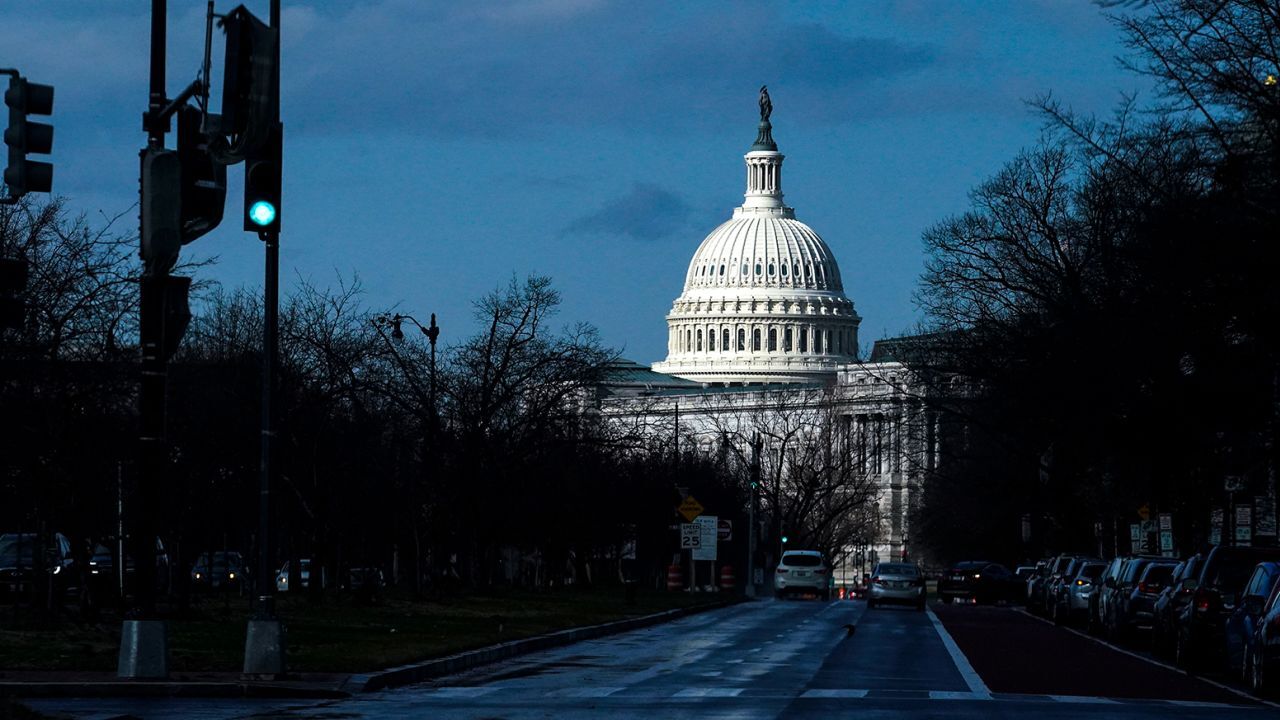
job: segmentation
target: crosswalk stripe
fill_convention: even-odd
[[[743,688],[686,688],[676,693],[673,697],[680,698],[716,698],[737,697],[743,690]]]
[[[1049,695],[1049,697],[1058,702],[1066,703],[1089,704],[1120,704],[1113,700],[1108,698],[1088,696],[1054,695]]]
[[[869,691],[865,689],[809,689],[800,696],[803,698],[865,698]]]

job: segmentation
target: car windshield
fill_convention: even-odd
[[[911,577],[917,577],[918,571],[914,565],[901,563],[891,564],[886,563],[879,566],[879,574],[884,575],[891,575]]]
[[[783,557],[783,564],[790,566],[803,567],[815,567],[821,565],[821,559],[818,555],[797,554],[795,555],[787,555]]]
[[[1258,563],[1263,561],[1280,559],[1280,549],[1272,552],[1234,552],[1224,553],[1210,566],[1206,568],[1210,575],[1206,584],[1227,592],[1235,593],[1240,591]]]
[[[1149,567],[1143,577],[1143,582],[1163,584],[1167,583],[1173,575],[1174,566],[1167,564],[1157,564]]]
[[[7,534],[0,537],[0,564],[10,565],[20,563],[30,563],[33,557],[34,543],[34,536],[30,534]]]
[[[1089,579],[1096,579],[1101,576],[1105,566],[1101,564],[1091,564],[1083,566],[1078,576]]]

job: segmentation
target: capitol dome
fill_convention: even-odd
[[[762,117],[756,142],[745,156],[747,170],[745,203],[734,210],[732,218],[711,232],[693,254],[682,293],[667,316],[669,333],[668,358],[652,367],[656,371],[710,384],[741,385],[833,381],[837,366],[856,361],[859,318],[844,291],[838,265],[828,245],[809,226],[795,219],[794,210],[782,204],[781,169],[783,158],[773,140],[766,94],[762,99]]]

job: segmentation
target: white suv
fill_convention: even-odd
[[[830,600],[830,571],[821,553],[817,551],[807,550],[784,551],[775,572],[774,581],[775,595],[780,598],[797,593],[813,593],[825,599]]]

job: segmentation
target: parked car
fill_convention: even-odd
[[[1097,584],[1106,564],[1099,560],[1081,563],[1076,572],[1065,585],[1065,598],[1061,606],[1056,606],[1053,615],[1055,622],[1076,623],[1084,620],[1089,608],[1089,601],[1092,595],[1101,585]]]
[[[1103,627],[1103,619],[1106,609],[1104,599],[1122,571],[1127,557],[1119,556],[1109,561],[1098,582],[1098,587],[1091,596],[1086,624],[1088,631],[1095,634],[1101,634]]]
[[[1029,611],[1035,612],[1037,603],[1043,604],[1044,584],[1048,577],[1051,563],[1051,559],[1045,559],[1037,562],[1032,573],[1025,581],[1025,595],[1023,599]]]
[[[1256,631],[1265,606],[1280,580],[1280,562],[1268,561],[1258,563],[1244,586],[1236,608],[1227,619],[1224,629],[1224,638],[1227,670],[1229,674],[1238,674],[1247,684],[1252,671],[1249,664],[1254,653],[1253,643],[1257,640]]]
[[[116,540],[113,535],[102,538],[102,544],[96,545],[89,560],[90,586],[100,593],[98,597],[114,597],[118,592],[119,579],[116,574]],[[156,563],[155,580],[156,592],[167,593],[170,589],[170,563],[168,553],[162,540],[157,536],[155,543]],[[136,569],[134,560],[126,549],[125,579],[125,592],[132,592],[133,579]]]
[[[1175,570],[1171,581],[1160,594],[1153,604],[1153,622],[1151,642],[1153,652],[1158,655],[1173,655],[1178,628],[1177,621],[1182,610],[1189,601],[1194,591],[1194,583],[1204,559],[1203,555],[1195,554],[1180,563]]]
[[[910,605],[923,612],[926,606],[926,582],[923,572],[916,564],[904,562],[881,562],[876,565],[872,574],[872,581],[868,593],[867,605],[869,609],[887,603],[893,603]]]
[[[963,561],[953,565],[938,582],[938,594],[944,603],[950,603],[956,600],[967,602],[994,603],[1001,601],[1019,601],[1023,584],[1017,577],[1003,565],[987,561]]]
[[[1265,604],[1255,630],[1255,636],[1251,645],[1252,651],[1247,660],[1247,683],[1255,693],[1264,696],[1274,696],[1280,693],[1280,583],[1278,583]]]
[[[1058,585],[1061,581],[1062,576],[1075,559],[1082,556],[1078,554],[1060,554],[1052,559],[1049,564],[1047,573],[1043,581],[1037,585],[1035,594],[1029,600],[1028,608],[1033,612],[1048,615]]]
[[[191,570],[191,586],[193,591],[200,592],[224,588],[238,592],[242,589],[246,575],[246,570],[241,553],[234,551],[218,551],[211,553],[206,552],[200,555]]]
[[[290,562],[286,561],[276,575],[276,588],[278,592],[287,592],[291,589],[289,585]],[[306,588],[310,587],[311,571],[311,559],[304,558],[299,561],[299,575],[301,587]],[[326,569],[321,566],[319,575],[321,590],[328,586]]]
[[[1141,558],[1132,564],[1125,577],[1133,577],[1132,582],[1125,581],[1125,587],[1117,599],[1112,617],[1111,635],[1120,640],[1127,640],[1138,631],[1151,631],[1153,624],[1154,602],[1164,587],[1170,583],[1178,563],[1173,559],[1151,559]]]
[[[1226,620],[1235,610],[1239,596],[1257,564],[1266,561],[1280,561],[1280,548],[1234,547],[1217,546],[1209,553],[1196,580],[1193,596],[1180,615],[1175,647],[1175,658],[1179,667],[1188,670],[1219,667],[1223,664],[1224,632]]]
[[[1046,591],[1046,614],[1056,623],[1064,622],[1067,618],[1068,590],[1076,579],[1081,568],[1090,563],[1102,563],[1098,558],[1080,556],[1072,558],[1061,575],[1051,581]]]
[[[55,533],[40,540],[35,533],[8,533],[0,535],[0,593],[20,595],[29,593],[36,574],[37,560],[35,553],[37,545],[41,545],[40,567],[53,579],[55,593],[61,594],[76,589],[76,567],[69,540],[62,533]]]

